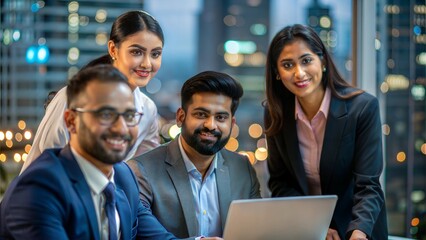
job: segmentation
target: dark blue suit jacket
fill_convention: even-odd
[[[9,239],[100,239],[96,215],[90,189],[78,164],[71,153],[70,146],[60,149],[48,149],[24,172],[13,181],[6,192],[0,208],[0,238]],[[116,188],[117,210],[120,216],[121,239],[174,239],[174,236],[167,232],[147,208],[143,207],[139,199],[137,182],[132,172],[125,163],[114,164],[115,173],[114,177]]]
[[[381,133],[381,123],[378,102],[376,98],[366,92],[350,99],[344,100],[332,96],[326,126],[320,162],[320,175],[322,195],[338,195],[338,200],[330,227],[337,230],[341,238],[345,239],[353,230],[358,229],[367,234],[370,239],[387,239],[387,224],[385,202],[379,179],[383,169],[383,163]],[[299,147],[295,116],[295,99],[294,95],[285,99],[284,116],[284,129],[276,135],[267,137],[268,151],[268,166],[270,174],[269,187],[273,197],[279,197],[301,195],[308,195],[308,185],[304,166]],[[265,115],[265,126],[268,127],[271,122],[266,108]],[[354,89],[349,88],[339,90],[342,95]]]

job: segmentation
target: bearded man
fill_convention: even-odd
[[[222,237],[229,206],[232,200],[243,199],[260,198],[259,184],[256,174],[247,157],[224,149],[224,147],[229,139],[235,122],[235,115],[243,90],[240,84],[232,77],[223,73],[211,71],[206,71],[193,76],[185,82],[181,90],[181,107],[177,110],[176,117],[177,124],[181,129],[181,133],[176,139],[138,157],[127,162],[136,174],[140,188],[140,197],[144,205],[149,208],[168,231],[180,238],[195,236],[200,237]]]

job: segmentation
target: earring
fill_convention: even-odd
[[[276,75],[276,80],[281,80],[280,76],[278,75]]]
[[[114,62],[116,59],[115,57],[111,57]]]
[[[323,67],[323,72],[326,72],[327,68],[326,70],[326,66]]]

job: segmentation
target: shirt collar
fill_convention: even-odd
[[[195,170],[198,171],[194,165],[185,152],[182,145],[181,140],[181,135],[179,135],[178,139],[178,143],[180,151],[186,167],[188,173],[189,173]],[[217,167],[217,154],[214,155],[213,161],[208,170],[206,176],[209,176]]]
[[[114,183],[114,175],[115,173],[113,168],[110,180],[97,168],[83,157],[80,155],[71,147],[71,149],[72,153],[76,160],[84,176],[84,177],[90,188],[95,194],[100,194],[104,189],[107,185],[110,182]]]
[[[331,99],[331,92],[328,87],[326,89],[322,102],[318,111],[315,115],[315,116],[319,114],[320,112],[324,115],[325,119],[327,119],[330,105]],[[296,96],[295,98],[295,119],[306,119],[306,115],[305,115],[299,102]]]

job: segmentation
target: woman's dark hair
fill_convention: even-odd
[[[164,37],[162,29],[158,22],[151,15],[144,11],[129,11],[119,16],[114,22],[111,29],[110,36],[109,40],[112,40],[117,46],[126,38],[130,35],[137,33],[137,32],[146,30],[153,33],[160,38],[160,39],[164,45]]]
[[[332,95],[341,99],[347,99],[353,97],[362,93],[362,90],[353,91],[345,95],[340,94],[337,89],[352,87],[348,82],[344,80],[338,71],[328,51],[318,35],[311,27],[299,24],[295,24],[284,28],[277,33],[271,42],[267,55],[266,70],[266,93],[270,122],[266,123],[266,135],[273,135],[279,132],[284,126],[283,120],[284,102],[289,99],[294,98],[294,95],[285,87],[281,81],[275,80],[278,74],[277,61],[284,47],[292,43],[297,40],[303,40],[312,52],[319,56],[326,68],[322,78],[322,85],[324,88],[328,87],[331,91]]]
[[[53,99],[57,93],[57,91],[50,91],[47,96],[44,103],[44,109],[46,110],[48,106]]]
[[[157,20],[148,13],[144,11],[129,11],[117,17],[111,28],[109,40],[113,41],[116,46],[119,46],[127,37],[140,31],[146,30],[154,34],[161,40],[164,46],[164,35],[161,27]],[[112,64],[112,60],[108,53],[102,56],[93,60],[87,64],[82,68],[84,68],[100,64]]]
[[[231,108],[231,112],[233,116],[236,111],[239,104],[239,100],[243,95],[243,89],[240,83],[233,78],[227,74],[219,72],[211,71],[204,71],[192,77],[185,82],[182,87],[181,92],[181,101],[182,107],[186,112],[188,104],[192,102],[192,96],[197,93],[204,93],[206,92],[224,95],[229,97],[232,99]]]

